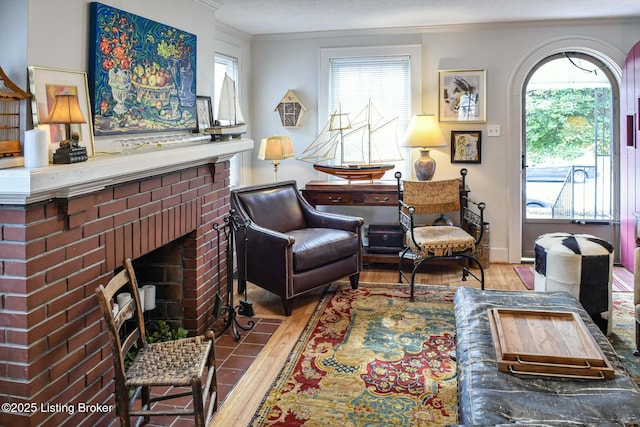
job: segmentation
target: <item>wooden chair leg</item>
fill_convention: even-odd
[[[141,394],[142,408],[145,409],[145,408],[149,410],[151,409],[151,396],[150,387],[146,386],[143,386],[141,390]],[[144,416],[144,422],[147,423],[150,421],[150,416],[146,415],[148,416]]]
[[[192,385],[193,403],[194,414],[195,422],[195,427],[205,427],[205,411],[202,394],[202,382],[198,379],[193,381]]]

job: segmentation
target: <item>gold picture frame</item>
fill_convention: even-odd
[[[64,125],[50,125],[45,123],[55,99],[55,95],[65,93],[77,95],[81,111],[87,123],[77,124],[71,124],[71,129],[79,135],[79,145],[87,147],[87,153],[89,157],[95,156],[93,125],[89,97],[87,72],[34,66],[28,66],[29,86],[32,97],[32,110],[33,126],[45,131],[50,144],[57,144],[65,137],[70,137],[64,134]]]
[[[480,69],[476,70],[439,70],[439,122],[447,122],[486,123],[486,99],[487,95],[486,84],[486,70]]]

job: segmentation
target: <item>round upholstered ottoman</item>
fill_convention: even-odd
[[[604,240],[587,234],[550,233],[540,236],[535,243],[535,279],[534,290],[539,291],[566,291],[573,295],[582,305],[602,331],[608,335],[611,331],[612,323],[612,279],[614,252],[611,244]]]

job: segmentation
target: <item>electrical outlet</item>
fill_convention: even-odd
[[[501,125],[487,125],[487,136],[490,137],[499,137],[501,133],[500,126]]]

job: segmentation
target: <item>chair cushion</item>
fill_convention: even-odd
[[[411,231],[407,231],[407,241],[409,246],[413,252],[424,257],[429,256],[446,256],[458,252],[474,248],[475,239],[461,228],[454,226],[425,226],[414,228],[413,232],[415,239],[419,246],[416,247],[411,236]]]
[[[292,249],[293,253],[293,268],[294,272],[299,272],[309,270],[353,255],[357,253],[360,242],[357,234],[347,231],[334,229],[320,228],[307,228],[290,231],[286,234],[294,238],[295,242]]]
[[[252,192],[240,193],[238,197],[242,203],[244,208],[249,216],[257,225],[273,230],[284,233],[292,230],[305,228],[306,226],[304,215],[298,201],[295,188],[291,186],[268,189]]]

